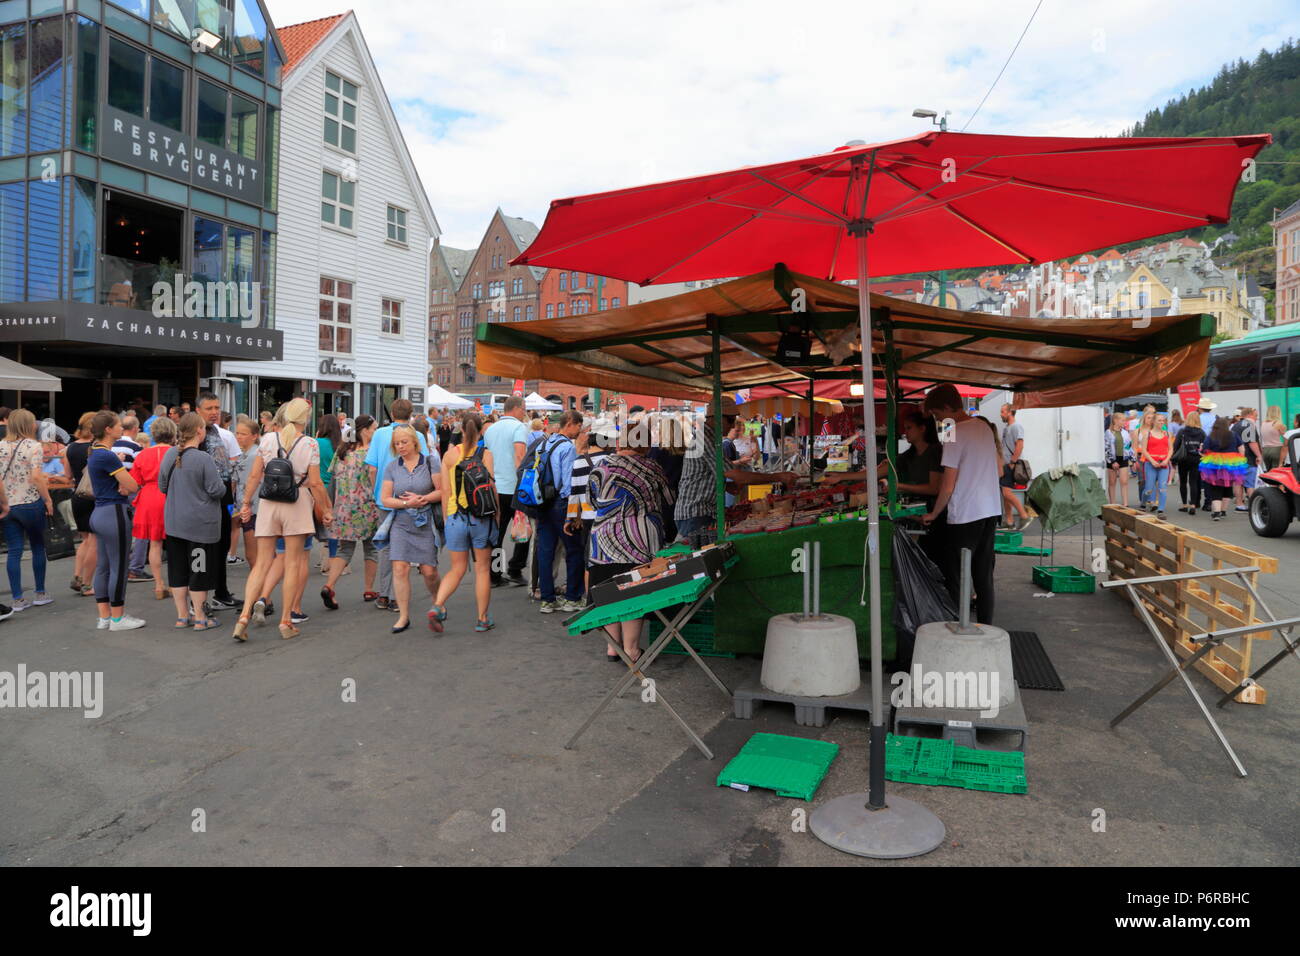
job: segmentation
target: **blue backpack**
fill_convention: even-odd
[[[532,517],[537,518],[540,510],[552,504],[558,496],[550,458],[559,441],[551,442],[551,438],[568,441],[564,436],[551,436],[541,435],[529,444],[517,473],[517,487],[514,497],[515,507]]]

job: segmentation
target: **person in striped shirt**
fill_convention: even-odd
[[[609,454],[615,444],[617,433],[610,422],[597,420],[583,427],[576,441],[577,451],[571,474],[567,518],[564,530],[565,535],[579,535],[582,543],[582,554],[585,562],[589,549],[591,528],[597,514],[588,494],[588,476]],[[584,594],[588,594],[589,569],[584,569]]]

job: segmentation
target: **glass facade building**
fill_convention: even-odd
[[[274,300],[282,47],[264,7],[254,0],[0,0],[0,354],[59,376],[65,390],[57,395],[1,393],[0,403],[52,415],[65,427],[86,409],[189,401],[220,359],[280,359],[284,337],[275,330]]]

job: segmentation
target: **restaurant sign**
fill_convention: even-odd
[[[0,340],[9,341],[97,343],[112,346],[188,353],[216,358],[262,360],[280,360],[283,356],[283,333],[275,330],[242,328],[239,324],[181,317],[156,316],[146,311],[62,301],[0,304]]]
[[[160,125],[103,104],[103,132],[101,138],[101,152],[104,157],[261,207],[264,199],[261,164],[220,147],[214,146]]]

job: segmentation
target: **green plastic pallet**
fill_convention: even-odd
[[[722,770],[716,780],[718,786],[729,786],[733,783],[773,790],[779,795],[811,801],[839,751],[839,745],[830,742],[775,734],[759,733],[751,737],[741,750]]]
[[[995,533],[995,547],[999,545],[1005,547],[1017,548],[1023,546],[1023,533],[1018,531],[1002,530],[997,530]]]
[[[885,777],[890,780],[923,785],[946,786],[990,792],[1023,794],[1028,792],[1023,753],[978,750],[957,745],[950,740],[902,737],[892,734],[887,736]]]
[[[995,541],[994,551],[998,554],[1031,556],[1042,557],[1050,557],[1052,553],[1051,549],[1038,548],[1026,546],[1005,546]]]

